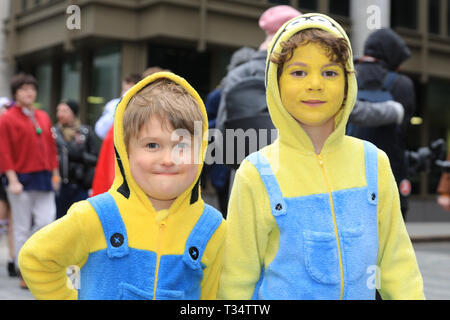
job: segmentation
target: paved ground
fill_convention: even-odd
[[[428,242],[426,243],[414,243],[417,258],[424,282],[424,289],[426,298],[430,300],[450,300],[450,242]]]
[[[34,299],[29,290],[25,290],[20,288],[18,278],[12,278],[8,277],[7,270],[7,262],[8,254],[7,247],[6,236],[0,236],[0,300],[29,300]]]
[[[436,300],[450,300],[450,242],[422,242],[418,243],[414,243],[414,246],[419,265],[424,281],[424,290],[427,299]],[[20,289],[18,279],[7,277],[6,266],[6,260],[7,252],[5,242],[2,238],[0,241],[0,300],[28,300],[33,299],[31,293],[27,290]]]

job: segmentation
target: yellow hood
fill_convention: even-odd
[[[269,46],[266,67],[266,76],[267,100],[268,108],[273,122],[278,131],[280,144],[286,144],[304,153],[314,153],[314,148],[309,138],[306,133],[298,123],[288,112],[283,106],[279,92],[278,80],[277,75],[278,66],[269,60],[271,53],[280,53],[282,49],[281,42],[286,41],[296,33],[305,29],[316,28],[324,30],[340,38],[344,38],[349,43],[349,47],[351,48],[349,39],[342,27],[337,22],[325,15],[314,13],[310,13],[297,17],[287,22],[280,28]],[[356,101],[357,89],[356,75],[350,72],[347,76],[348,89],[346,99],[342,109],[338,113],[335,120],[335,131],[328,137],[321,152],[329,152],[342,141],[345,134],[345,128],[350,114]],[[353,56],[350,48],[350,54],[347,64],[347,71],[353,71]]]
[[[156,212],[148,197],[135,181],[131,174],[128,156],[123,134],[123,116],[128,104],[132,97],[149,84],[161,78],[166,78],[171,80],[184,88],[196,100],[205,120],[203,124],[201,157],[196,178],[189,188],[184,191],[174,202],[164,216],[177,211],[183,207],[185,208],[201,200],[199,180],[206,152],[208,141],[208,123],[206,110],[202,100],[198,94],[189,84],[186,80],[170,72],[160,72],[149,76],[142,80],[134,86],[123,96],[116,109],[114,121],[114,146],[116,154],[115,167],[115,178],[112,186],[109,192],[114,194],[116,199],[119,197],[122,201],[126,199],[132,201],[135,206],[141,204],[147,211]],[[118,197],[117,193],[122,195]]]

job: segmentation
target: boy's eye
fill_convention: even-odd
[[[159,147],[160,146],[156,143],[149,143],[145,146],[150,149],[155,149]]]
[[[334,71],[330,70],[325,71],[323,72],[323,76],[328,77],[334,77],[338,75],[338,73]]]
[[[306,72],[305,71],[297,70],[299,71],[295,71],[291,72],[291,76],[292,75],[295,77],[302,77],[306,76]]]

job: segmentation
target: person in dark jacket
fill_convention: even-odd
[[[412,80],[406,76],[397,73],[401,64],[405,62],[412,54],[403,39],[392,30],[384,28],[377,30],[368,36],[364,48],[364,56],[359,60],[355,66],[357,74],[358,87],[367,90],[378,90],[383,86],[385,79],[389,72],[395,72],[396,74],[389,91],[395,101],[399,102],[403,107],[404,114],[401,123],[395,123],[374,127],[369,123],[365,126],[359,126],[359,129],[352,133],[355,137],[370,141],[385,152],[388,155],[395,178],[398,185],[409,184],[407,177],[407,166],[405,162],[406,139],[407,129],[415,110],[415,92]],[[408,194],[404,192],[400,192],[401,196],[401,208],[403,217],[405,220],[408,208],[407,198]]]
[[[62,218],[73,203],[88,198],[88,191],[91,187],[98,154],[98,148],[94,133],[91,127],[81,124],[77,116],[79,107],[75,101],[70,100],[60,103],[57,107],[57,115],[58,123],[53,128],[53,132],[57,143],[60,166],[61,182],[61,187],[56,197],[57,213],[57,218]]]
[[[267,9],[261,16],[258,21],[259,27],[265,32],[266,37],[256,52],[251,57],[248,61],[235,68],[229,69],[227,74],[222,83],[222,93],[217,115],[216,126],[218,130],[223,131],[225,122],[227,118],[227,114],[225,102],[229,90],[234,84],[247,77],[254,76],[259,76],[264,77],[267,54],[267,49],[268,45],[280,27],[286,22],[293,18],[302,14],[301,12],[290,6],[286,5],[279,5]]]

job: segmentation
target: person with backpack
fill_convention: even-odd
[[[258,23],[259,27],[265,32],[266,37],[259,47],[248,62],[244,63],[228,72],[222,83],[222,88],[221,97],[216,120],[216,130],[222,133],[222,137],[215,137],[215,141],[216,149],[221,150],[216,155],[216,160],[227,165],[231,168],[229,183],[229,191],[233,185],[234,175],[240,163],[250,151],[248,145],[244,146],[245,154],[239,154],[236,149],[241,148],[236,141],[227,141],[226,136],[226,129],[241,129],[245,131],[250,128],[258,131],[262,129],[269,131],[274,128],[269,115],[265,100],[265,88],[264,79],[267,55],[267,49],[270,42],[280,27],[286,22],[295,17],[302,15],[302,13],[291,6],[285,5],[279,5],[267,9],[260,17]],[[257,141],[257,146],[267,145],[274,138],[268,135],[266,142],[262,141]],[[229,156],[227,161],[227,153],[233,153],[232,157]],[[218,155],[223,156],[222,160]]]
[[[390,100],[395,100],[403,105],[403,114],[402,121],[375,126],[373,119],[369,119],[365,122],[351,125],[348,131],[349,135],[372,142],[379,148],[386,152],[390,161],[395,178],[400,190],[401,209],[404,220],[406,218],[408,207],[407,197],[411,188],[407,176],[407,164],[405,160],[406,144],[406,135],[408,126],[415,109],[415,94],[413,82],[409,77],[396,73],[401,64],[411,56],[411,52],[402,38],[391,29],[383,28],[370,34],[364,45],[364,56],[358,60],[355,66],[357,72],[358,90],[358,99],[373,102],[380,102]]]
[[[267,9],[261,16],[258,22],[260,28],[266,33],[266,37],[264,41],[248,62],[244,63],[228,72],[227,76],[223,79],[221,99],[220,102],[216,122],[216,128],[222,132],[224,129],[225,121],[229,118],[227,110],[229,109],[226,103],[227,96],[231,88],[236,88],[238,83],[242,85],[247,78],[254,79],[260,79],[264,84],[264,78],[267,55],[267,47],[275,34],[284,23],[293,18],[302,14],[301,12],[290,6],[286,5],[279,5]],[[247,101],[241,101],[244,103]],[[263,97],[265,98],[265,93]]]
[[[218,203],[219,208],[224,218],[226,218],[228,203],[230,168],[223,163],[217,162],[205,166],[205,179],[209,179],[217,195]],[[208,95],[205,102],[205,106],[208,117],[208,125],[210,130],[214,130],[216,126],[216,122],[218,110],[221,99],[223,84],[223,80],[213,91],[211,91]],[[227,66],[227,71],[229,72],[246,62],[252,57],[255,52],[255,49],[244,46],[235,51],[232,55],[229,63]]]

